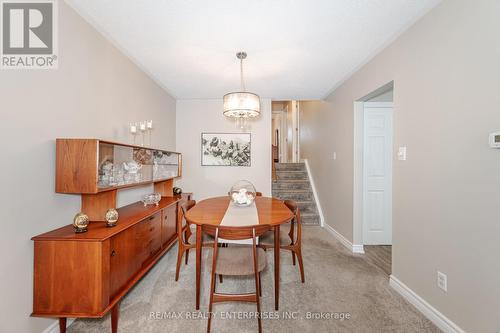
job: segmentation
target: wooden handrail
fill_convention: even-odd
[[[272,160],[272,181],[275,182],[277,181],[276,171],[275,160],[274,155],[275,155],[274,151],[276,146],[272,145],[272,148],[273,152],[271,160]]]

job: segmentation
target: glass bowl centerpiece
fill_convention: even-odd
[[[240,180],[232,186],[229,194],[232,203],[238,206],[247,206],[251,205],[254,201],[256,196],[256,190],[252,183],[248,181],[244,180]]]
[[[144,195],[141,201],[143,202],[144,206],[145,207],[149,205],[154,205],[158,206],[161,199],[161,195],[158,193],[154,193],[150,194]]]

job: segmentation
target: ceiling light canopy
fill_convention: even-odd
[[[223,114],[228,117],[237,118],[253,118],[260,115],[260,99],[258,95],[250,92],[246,92],[243,73],[243,61],[248,55],[244,52],[239,52],[235,55],[240,59],[240,69],[241,91],[228,93],[223,96]]]

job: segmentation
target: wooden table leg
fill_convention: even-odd
[[[201,274],[201,262],[202,234],[201,225],[197,225],[196,230],[196,310],[200,310],[200,294]]]
[[[275,310],[278,310],[279,306],[279,280],[280,272],[279,274],[280,262],[280,227],[281,226],[277,225],[274,228],[274,253],[275,259],[274,257],[275,285]]]
[[[118,329],[119,313],[119,304],[120,304],[119,302],[115,304],[111,311],[111,323],[112,333],[117,333]]]
[[[62,318],[63,317],[59,318],[59,329],[60,333],[65,333],[66,331],[67,319],[66,317]]]

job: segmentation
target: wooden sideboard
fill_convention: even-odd
[[[112,333],[117,331],[119,301],[154,265],[176,241],[176,222],[179,204],[188,199],[189,195],[162,198],[158,206],[145,207],[139,202],[118,209],[120,217],[118,226],[108,229],[103,222],[94,222],[90,224],[86,233],[75,233],[72,224],[34,237],[34,291],[33,316],[50,317],[59,318],[61,332],[65,332],[66,318],[100,318],[112,309]]]
[[[98,183],[98,161],[101,157],[103,148],[114,145],[131,149],[127,156],[133,153],[135,158],[136,153],[149,148],[118,144],[94,139],[57,139],[56,176],[56,192],[82,194],[82,212],[88,213],[91,221],[86,232],[77,234],[71,224],[31,238],[34,242],[34,255],[33,316],[59,318],[60,332],[66,332],[66,318],[101,318],[111,310],[112,333],[117,333],[119,310],[119,302],[126,294],[155,264],[177,240],[176,233],[177,220],[181,203],[190,199],[190,194],[186,194],[174,196],[172,192],[173,178],[158,177],[136,183],[101,188]],[[144,206],[141,201],[117,209],[119,216],[117,226],[107,227],[106,222],[102,222],[105,210],[116,207],[116,191],[120,188],[141,185],[147,183],[154,184],[155,191],[161,193],[162,198],[158,205]],[[179,164],[164,164],[179,169],[174,178],[180,176],[180,154],[171,152],[178,155]]]

